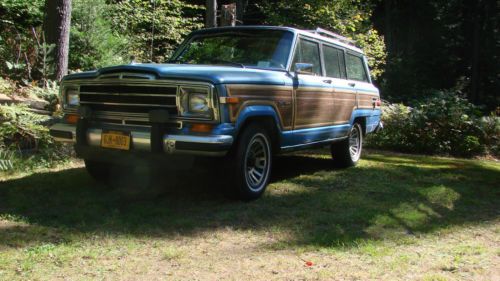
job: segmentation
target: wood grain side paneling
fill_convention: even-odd
[[[240,112],[245,106],[254,104],[261,105],[269,105],[274,107],[278,114],[284,130],[291,130],[293,122],[293,88],[290,86],[277,86],[255,85],[228,85],[227,88],[228,96],[239,98],[239,104],[230,104],[229,107],[231,122],[235,122],[237,119]]]
[[[333,124],[334,110],[334,103],[331,89],[327,90],[320,88],[316,89],[312,88],[300,88],[296,90],[296,108],[297,108],[295,116],[295,128],[310,128],[320,126],[325,126]]]
[[[356,106],[356,93],[353,91],[344,91],[346,92],[336,90],[333,94],[334,104],[333,110],[334,114],[333,119],[336,124],[341,124],[349,122],[353,111]]]
[[[378,99],[380,97],[376,94],[371,94],[359,93],[358,96],[358,108],[363,109],[378,109],[381,107],[379,106],[375,106],[374,108],[373,99],[376,98]]]

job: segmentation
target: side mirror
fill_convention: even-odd
[[[294,67],[295,69],[295,73],[298,74],[313,74],[313,67],[314,65],[310,63],[295,63]]]

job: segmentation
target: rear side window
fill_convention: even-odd
[[[346,56],[347,76],[348,79],[366,82],[368,82],[368,78],[362,57],[356,56],[351,54],[347,54]]]
[[[341,78],[345,77],[344,64],[344,54],[342,50],[329,46],[323,44],[323,51],[326,76],[336,78]]]
[[[319,47],[318,43],[302,39],[300,39],[299,43],[298,43],[293,62],[293,67],[295,67],[295,63],[308,63],[313,64],[313,74],[320,76],[322,75],[320,59]]]

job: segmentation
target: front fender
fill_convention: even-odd
[[[262,117],[270,117],[274,120],[278,128],[281,132],[281,123],[277,113],[274,107],[270,105],[248,105],[243,108],[239,113],[235,123],[235,128],[238,132],[248,119],[257,117],[261,118]]]

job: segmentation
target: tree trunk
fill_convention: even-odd
[[[215,0],[206,0],[206,21],[205,26],[208,28],[217,26],[217,1]]]
[[[236,24],[236,4],[232,3],[234,4],[222,5],[220,19],[220,26],[235,26]]]
[[[385,21],[385,25],[384,29],[385,33],[385,39],[387,51],[388,53],[392,54],[393,49],[392,48],[394,45],[392,33],[393,32],[392,21],[392,15],[393,11],[392,0],[386,0],[384,1],[385,15],[384,13]]]
[[[236,24],[238,25],[242,25],[243,23],[243,18],[246,7],[248,3],[248,0],[237,0],[236,3]]]
[[[479,59],[481,31],[481,22],[480,24],[481,16],[481,10],[482,4],[479,0],[474,7],[475,12],[473,15],[472,39],[472,43],[471,70],[471,79],[470,100],[476,104],[480,102],[481,100],[479,88]]]
[[[47,44],[55,44],[54,55],[56,69],[53,78],[59,81],[67,74],[68,70],[69,41],[71,17],[71,0],[46,0],[45,5],[45,16],[44,29],[46,41]]]

